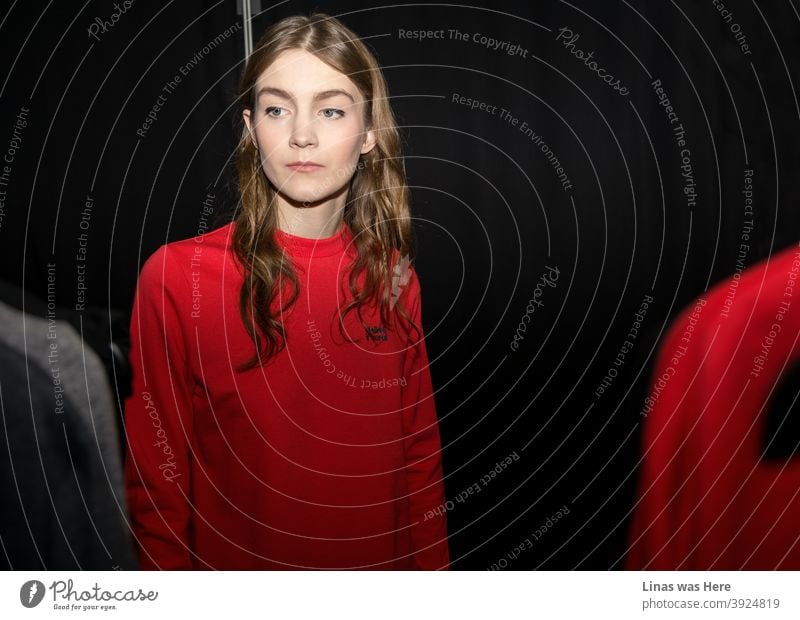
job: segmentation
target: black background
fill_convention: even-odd
[[[287,1],[253,18],[253,40],[274,20],[316,7],[338,17],[366,41],[382,66],[403,137],[418,242],[417,267],[423,286],[423,315],[443,441],[453,569],[487,569],[504,557],[509,569],[620,569],[636,479],[641,408],[657,343],[681,307],[734,271],[744,220],[744,169],[753,169],[755,209],[747,266],[800,239],[797,183],[800,49],[800,15],[791,0],[771,2],[726,0],[730,24],[710,1],[420,3],[380,7],[373,3]],[[73,308],[81,213],[91,195],[86,303],[93,307],[130,312],[139,266],[160,244],[196,235],[206,194],[214,193],[215,227],[230,219],[236,206],[229,166],[242,118],[233,103],[243,60],[242,28],[203,57],[168,98],[143,139],[137,134],[165,84],[208,43],[241,20],[234,1],[146,3],[138,0],[97,41],[86,32],[96,18],[110,19],[114,3],[16,3],[0,25],[0,42],[6,70],[0,93],[0,151],[6,152],[20,108],[30,109],[12,164],[0,229],[0,277],[44,297],[46,264],[56,263],[58,305]],[[684,194],[680,150],[650,82],[660,79],[685,130],[698,200],[690,207]],[[518,128],[499,116],[452,102],[454,93],[505,109],[538,133],[564,166],[572,187],[566,192],[543,152]],[[653,295],[643,328],[610,387],[599,399],[593,394],[622,346],[644,296]],[[575,43],[630,90],[626,97],[609,87],[555,38],[563,26],[580,36]],[[545,266],[559,268],[557,286],[546,288],[518,352],[509,346]],[[507,554],[565,505],[570,511],[514,561]],[[515,451],[519,458],[464,502],[455,499]],[[486,48],[471,38],[476,33],[522,46],[525,58]],[[399,30],[445,30],[445,39],[420,41],[399,38]],[[751,52],[745,55],[730,28],[739,25]],[[468,41],[449,39],[449,29],[467,33]]]

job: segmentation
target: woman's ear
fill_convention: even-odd
[[[375,132],[372,130],[368,130],[366,133],[366,138],[361,148],[361,154],[365,154],[373,149],[376,143]]]
[[[242,113],[245,125],[249,133],[254,146],[257,148],[258,146],[255,137],[254,132],[251,121],[251,109],[244,109]]]

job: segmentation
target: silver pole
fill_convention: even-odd
[[[245,63],[252,52],[253,47],[252,36],[252,21],[251,0],[241,0],[242,4],[243,27],[244,31],[244,51]]]

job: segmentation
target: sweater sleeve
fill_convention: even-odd
[[[167,246],[162,246],[143,265],[138,281],[132,314],[130,331],[131,341],[132,392],[125,402],[125,423],[128,445],[125,463],[125,483],[131,521],[141,569],[188,570],[192,568],[188,537],[190,516],[189,493],[189,445],[192,423],[192,385],[183,326],[181,322],[180,301],[189,299],[188,283],[180,267],[170,255]]]
[[[402,407],[405,457],[410,508],[411,535],[414,552],[414,563],[417,569],[424,570],[449,569],[449,552],[447,538],[447,518],[444,510],[445,498],[442,470],[440,437],[427,353],[424,337],[420,330],[418,342],[407,351],[405,367],[406,386],[402,388]],[[412,269],[405,310],[422,331],[420,288],[416,273]]]

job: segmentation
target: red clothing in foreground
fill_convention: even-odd
[[[796,245],[720,284],[687,308],[675,323],[661,347],[650,395],[644,407],[643,452],[637,503],[629,534],[629,548],[625,569],[739,570],[800,569],[800,463],[798,459],[775,461],[760,459],[765,445],[764,422],[780,378],[800,356],[800,248]]]
[[[338,234],[318,241],[277,232],[275,237],[294,263],[301,294],[284,319],[289,345],[265,366],[237,374],[235,368],[256,351],[241,322],[238,303],[243,276],[230,246],[233,223],[199,237],[163,245],[142,265],[131,322],[133,390],[124,407],[129,450],[124,470],[131,518],[143,569],[445,569],[449,567],[446,516],[425,519],[425,513],[444,504],[439,432],[424,339],[410,347],[404,330],[388,330],[372,307],[361,309],[366,331],[353,310],[345,319],[346,332],[355,343],[346,343],[332,319],[344,293],[338,287],[355,252],[350,230],[344,225]],[[421,328],[420,287],[414,271],[398,300]]]

